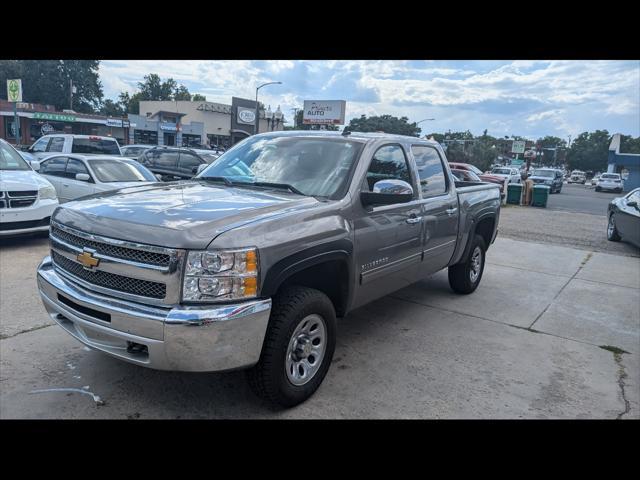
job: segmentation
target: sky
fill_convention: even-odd
[[[115,99],[122,90],[133,93],[146,74],[157,73],[163,79],[171,77],[188,88],[190,92],[205,95],[208,101],[231,104],[231,96],[255,99],[255,88],[264,82],[281,81],[283,85],[271,85],[260,89],[259,100],[274,109],[280,106],[288,122],[292,121],[292,108],[301,108],[304,100],[346,100],[346,122],[363,114],[405,116],[412,122],[433,118],[420,124],[423,133],[470,130],[474,135],[481,135],[485,128],[494,137],[517,135],[532,139],[553,135],[566,139],[570,135],[574,138],[581,132],[600,129],[640,137],[640,61],[376,61],[372,60],[304,61],[285,60],[237,61],[162,60],[142,61],[111,61],[100,63],[100,76],[106,98]]]

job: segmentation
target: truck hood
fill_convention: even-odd
[[[2,170],[0,174],[0,191],[27,191],[38,190],[45,186],[53,187],[48,180],[32,170]]]
[[[318,200],[283,191],[260,188],[232,187],[198,181],[187,181],[132,187],[85,197],[80,200],[66,203],[56,210],[52,220],[86,232],[134,242],[177,248],[204,249],[217,236],[230,229],[275,216],[284,215],[293,210],[308,209],[320,204]],[[247,237],[246,246],[250,245],[252,240]]]

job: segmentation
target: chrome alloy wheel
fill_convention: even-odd
[[[480,247],[476,246],[472,253],[471,260],[470,271],[469,275],[471,283],[475,283],[477,280],[480,274],[482,262],[482,251]]]
[[[305,384],[311,380],[318,371],[323,361],[327,339],[327,331],[324,318],[316,314],[312,314],[303,318],[295,329],[289,342],[285,363],[286,374],[290,382],[295,385],[300,386]]]
[[[615,229],[615,225],[614,214],[611,214],[609,218],[607,230],[608,236],[610,238],[612,238],[614,234]]]

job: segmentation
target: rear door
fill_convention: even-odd
[[[59,200],[62,200],[62,182],[65,178],[65,173],[67,160],[67,156],[55,156],[41,161],[40,164],[39,174],[43,175],[47,180],[51,182],[55,189]]]
[[[164,181],[180,180],[182,178],[178,175],[177,168],[179,151],[174,149],[158,149],[153,152],[153,157],[152,161],[154,173],[159,173]]]
[[[422,215],[423,220],[422,239],[422,264],[420,272],[421,278],[447,267],[454,252],[457,238],[459,213],[457,195],[446,170],[445,161],[435,147],[424,145],[412,145],[411,150],[415,161],[420,187]]]
[[[206,163],[193,153],[181,151],[179,156],[178,165],[178,174],[181,178],[185,179],[189,179],[196,175],[199,164]]]

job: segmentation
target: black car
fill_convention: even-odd
[[[618,241],[623,240],[633,244],[640,249],[640,188],[636,188],[625,196],[616,198],[609,203],[608,210],[608,216],[607,239],[611,241]]]
[[[185,148],[161,147],[155,147],[144,152],[137,160],[145,166],[164,181],[169,181],[189,179],[198,173],[198,167],[203,164],[209,164],[209,161],[191,149]]]

